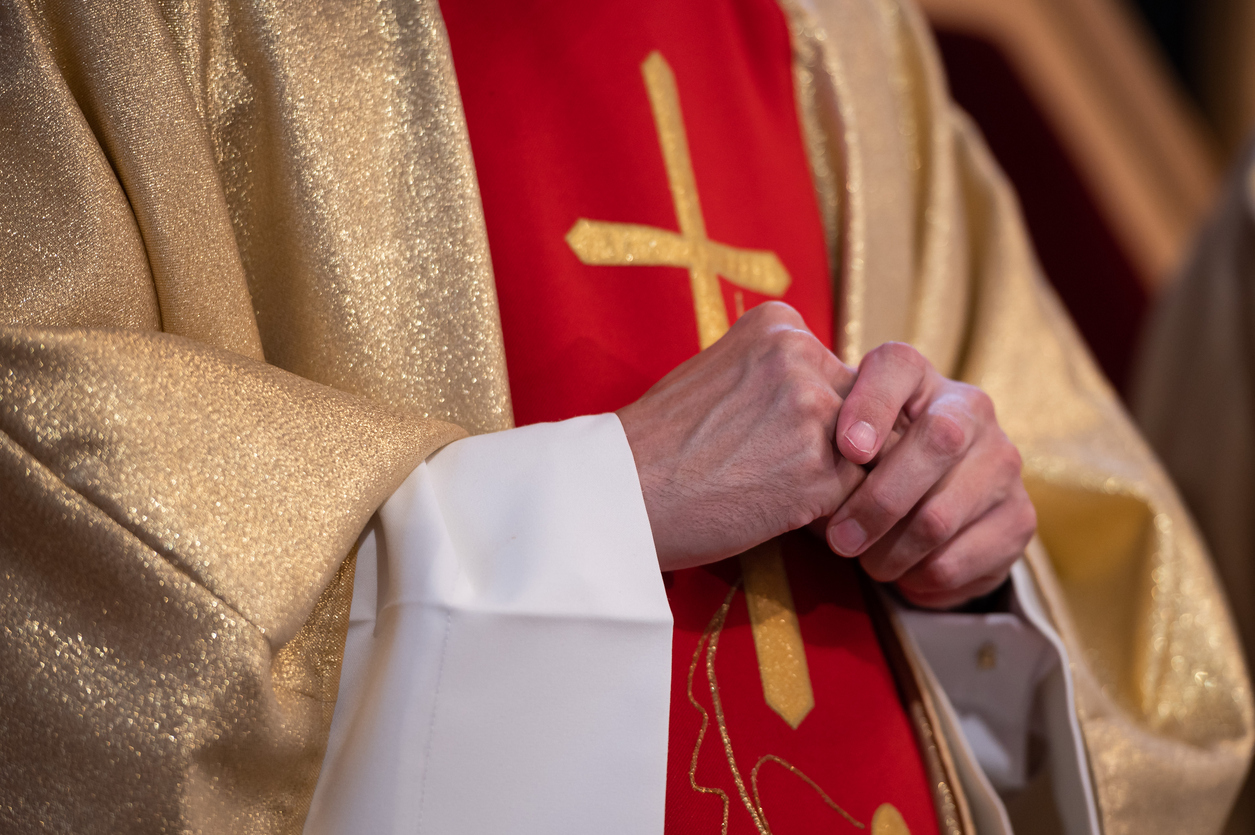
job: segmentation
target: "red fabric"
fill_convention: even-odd
[[[737,590],[716,650],[715,670],[732,748],[747,791],[753,768],[766,754],[782,758],[810,778],[839,806],[870,830],[871,815],[881,803],[890,802],[901,812],[913,835],[937,832],[936,817],[915,740],[899,702],[895,683],[868,618],[852,562],[831,557],[819,542],[803,531],[783,537],[786,566],[803,637],[817,705],[794,732],[764,702],[743,590]],[[667,833],[719,833],[723,805],[718,795],[693,791],[689,774],[703,715],[688,699],[688,676],[700,638],[740,572],[735,560],[709,568],[675,573],[668,578],[668,593],[675,617],[667,794]],[[775,761],[762,764],[758,782],[762,808],[774,835],[857,831],[809,785]],[[739,795],[717,726],[702,652],[694,677],[693,696],[710,717],[693,776],[699,786],[716,787],[727,793],[731,808],[729,832],[751,835],[757,831]]]
[[[792,100],[788,37],[779,11],[763,3],[685,2],[465,2],[444,3],[483,199],[499,296],[516,421],[522,424],[614,410],[638,398],[648,387],[699,349],[687,271],[676,267],[583,266],[563,239],[577,218],[648,225],[679,231],[640,66],[651,50],[660,50],[674,70],[708,237],[737,247],[775,250],[794,280],[785,300],[799,309],[820,339],[831,342],[831,301],[822,231]],[[746,308],[764,299],[746,291]]]
[[[699,348],[687,270],[672,267],[586,266],[571,252],[564,237],[578,218],[679,229],[640,66],[649,53],[658,49],[674,70],[708,238],[731,246],[775,251],[793,278],[785,299],[799,310],[817,336],[831,345],[832,304],[821,224],[794,106],[788,32],[773,0],[619,0],[530,3],[513,0],[446,0],[443,4],[483,198],[498,291],[516,421],[521,424],[613,410],[629,403]],[[937,832],[927,780],[893,682],[866,614],[851,567],[802,535],[787,538],[789,568],[818,705],[796,732],[765,706],[743,595],[737,593],[715,662],[739,768],[748,784],[754,763],[769,753],[791,762],[866,826],[880,802],[897,805],[915,835]],[[687,693],[688,666],[704,629],[737,575],[736,561],[669,576],[668,593],[676,619],[666,831],[719,833],[722,801],[691,789],[688,771],[701,718]],[[817,824],[856,832],[798,776],[768,761],[758,781],[768,819],[775,835],[811,831]],[[697,764],[699,784],[723,787],[731,800],[730,834],[756,831],[734,783],[713,718]],[[730,319],[735,319],[735,288],[722,284]],[[765,298],[742,290],[746,309]],[[694,691],[709,710],[709,688]]]

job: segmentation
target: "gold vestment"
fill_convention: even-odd
[[[512,418],[484,225],[448,45],[435,3],[321,4],[216,0],[0,0],[0,627],[0,827],[7,831],[299,832],[314,787],[336,691],[353,568],[345,556],[372,512],[423,458],[460,434],[508,428]],[[949,104],[933,47],[914,9],[879,0],[789,4],[799,105],[834,267],[841,347],[848,362],[889,338],[913,341],[943,372],[984,386],[1021,451],[1042,526],[1028,557],[1071,656],[1081,720],[1106,832],[1215,832],[1245,769],[1253,734],[1247,678],[1228,613],[1190,519],[1040,278],[1011,194],[968,122]]]
[[[1147,330],[1135,383],[1134,410],[1148,438],[1175,479],[1211,547],[1250,660],[1255,649],[1255,375],[1250,291],[1255,267],[1255,161],[1249,150],[1244,161],[1235,169],[1214,217],[1202,231],[1180,279],[1163,295]],[[1255,780],[1249,776],[1226,832],[1241,833],[1255,831]]]

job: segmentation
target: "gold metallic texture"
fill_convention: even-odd
[[[747,603],[765,701],[790,726],[796,730],[815,705],[815,701],[798,620],[778,539],[773,539],[741,555],[740,559]]]

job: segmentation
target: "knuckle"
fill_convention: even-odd
[[[955,526],[951,514],[946,510],[934,504],[922,508],[915,519],[914,525],[916,538],[929,550],[934,549],[947,541],[952,537]]]
[[[943,458],[953,458],[958,456],[967,445],[967,430],[961,421],[953,415],[942,412],[930,414],[923,428],[924,441],[929,451]]]
[[[756,306],[745,312],[732,326],[731,330],[744,334],[743,338],[755,344],[770,339],[773,330],[784,324],[783,315],[779,308],[781,303],[775,302],[768,302]]]
[[[786,400],[790,410],[803,416],[818,411],[818,397],[813,387],[796,382],[788,387]]]
[[[896,581],[901,577],[903,572],[894,564],[887,560],[865,556],[859,559],[865,572],[874,580],[881,583],[888,583]]]
[[[765,315],[775,317],[786,316],[797,316],[796,311],[789,305],[783,301],[775,300],[769,300],[757,306]]]
[[[776,340],[780,350],[793,360],[812,363],[814,359],[814,348],[819,344],[817,339],[808,332],[797,328],[787,327],[776,330]]]
[[[791,327],[779,327],[770,331],[762,342],[762,357],[772,369],[781,373],[804,366],[806,361],[805,339],[810,335]]]
[[[796,530],[804,527],[819,517],[820,513],[818,511],[812,512],[810,509],[799,504],[795,504],[790,506],[786,514],[786,524],[788,530]]]
[[[818,435],[811,443],[807,444],[803,454],[802,471],[808,473],[813,479],[826,476],[833,472],[836,466],[835,455],[831,444],[824,435]]]
[[[876,521],[893,520],[901,517],[906,509],[900,507],[898,498],[894,492],[881,485],[873,485],[867,491],[864,507],[865,515],[873,517]]]
[[[988,394],[983,390],[975,386],[964,383],[957,383],[961,388],[965,399],[972,414],[978,417],[985,422],[996,422],[994,403]]]
[[[959,560],[947,557],[935,560],[921,567],[919,574],[917,588],[938,592],[956,590],[964,584],[964,572]]]
[[[782,301],[772,300],[759,305],[754,308],[764,325],[769,326],[787,324],[800,324],[802,320],[800,316],[794,308]]]
[[[775,313],[773,308],[774,302],[767,302],[762,304],[754,306],[739,317],[736,324],[743,326],[763,326],[769,324],[771,319]]]
[[[820,340],[808,330],[800,328],[793,328],[790,332],[798,350],[806,356],[810,361],[816,361],[824,354],[830,353]]]
[[[808,421],[826,418],[830,412],[835,412],[835,393],[807,379],[794,379],[788,386],[786,394],[786,406],[795,414]]]
[[[874,356],[877,361],[886,361],[897,364],[903,364],[921,368],[928,363],[919,351],[909,344],[901,342],[886,342],[871,351],[869,357]]]
[[[786,389],[810,387],[818,393],[831,392],[835,397],[835,390],[820,374],[823,359],[819,352],[826,350],[818,340],[807,332],[791,328],[780,328],[768,334],[755,351],[755,361],[767,377]]]

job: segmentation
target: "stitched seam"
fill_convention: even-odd
[[[443,683],[443,671],[446,658],[451,627],[452,610],[447,610],[446,615],[441,650],[431,717],[428,729],[428,738],[424,752],[422,779],[420,788],[419,811],[415,832],[421,834],[426,810],[425,800],[432,749],[434,741],[434,732],[441,699]]]

